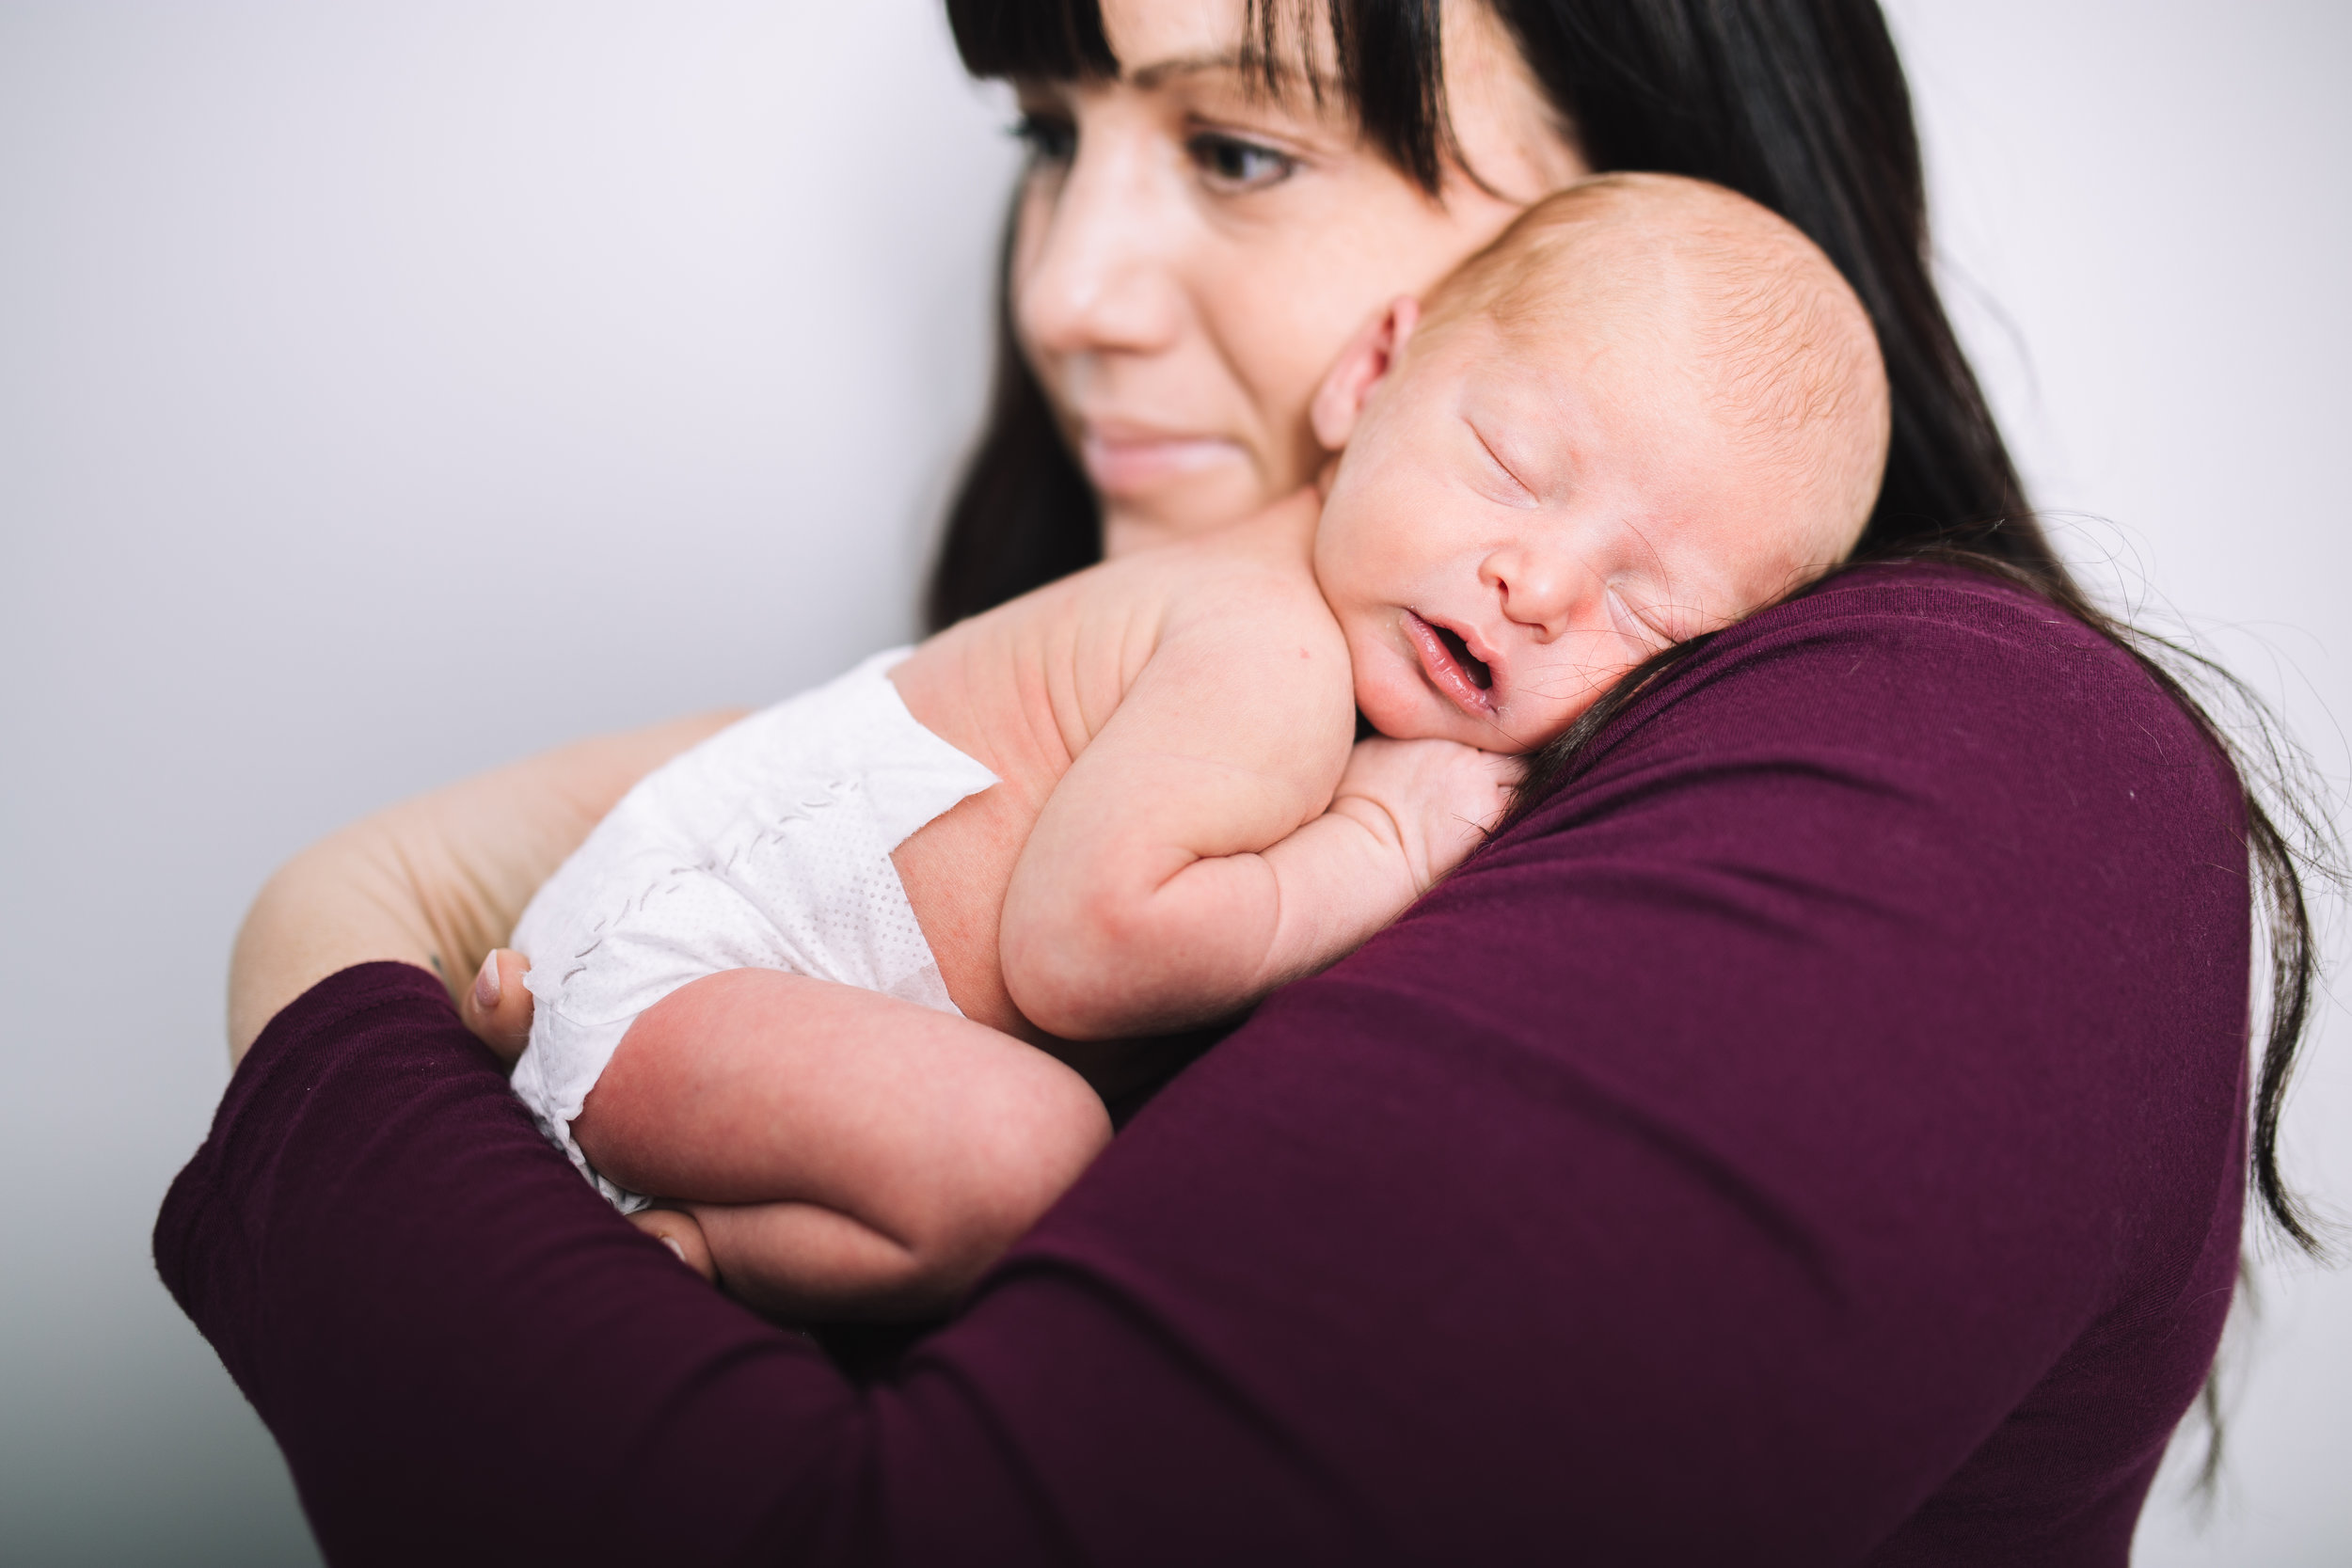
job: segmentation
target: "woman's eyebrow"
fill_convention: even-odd
[[[1242,75],[1278,88],[1303,87],[1318,102],[1339,86],[1323,72],[1293,61],[1268,58],[1261,53],[1237,49],[1200,55],[1177,56],[1143,65],[1121,73],[1135,87],[1149,90],[1181,76],[1225,72]]]

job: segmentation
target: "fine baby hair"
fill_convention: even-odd
[[[1506,339],[1524,345],[1612,336],[1634,352],[1679,361],[1704,381],[1724,432],[1754,465],[1764,494],[1781,498],[1796,537],[1835,545],[1827,567],[1857,540],[1878,495],[1889,441],[1890,398],[1877,340],[1859,298],[1825,254],[1787,220],[1749,198],[1707,182],[1658,173],[1612,173],[1581,182],[1539,201],[1432,293],[1420,333],[1424,341],[1474,315],[1491,321]]]

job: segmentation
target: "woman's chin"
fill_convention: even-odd
[[[1237,447],[1218,445],[1225,456],[1219,461],[1186,468],[1166,470],[1119,483],[1095,485],[1103,506],[1106,554],[1116,554],[1130,541],[1136,545],[1170,542],[1213,531],[1258,511],[1297,489],[1296,483],[1269,489],[1259,465],[1248,460]]]

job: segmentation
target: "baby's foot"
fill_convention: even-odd
[[[627,1215],[629,1222],[662,1243],[683,1262],[708,1282],[715,1282],[715,1266],[701,1227],[691,1214],[682,1210],[653,1207]]]

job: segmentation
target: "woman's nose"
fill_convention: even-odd
[[[1480,565],[1481,581],[1498,593],[1505,618],[1533,631],[1540,641],[1550,641],[1566,632],[1573,623],[1581,593],[1592,583],[1592,574],[1578,562],[1518,546],[1510,546],[1490,552]]]
[[[1084,127],[1073,160],[1055,188],[1028,196],[1022,234],[1015,298],[1019,325],[1033,353],[1055,356],[1109,353],[1148,354],[1169,346],[1182,327],[1183,294],[1176,278],[1182,194],[1168,189],[1149,139],[1109,127]]]

